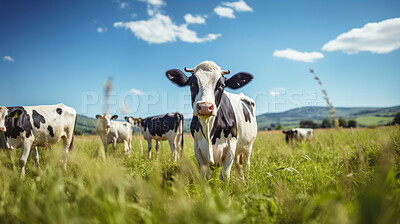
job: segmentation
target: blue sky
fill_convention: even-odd
[[[6,106],[56,104],[61,102],[77,109],[78,113],[93,116],[103,111],[104,85],[108,77],[112,77],[112,91],[109,101],[109,111],[121,115],[148,116],[177,111],[191,117],[190,93],[188,88],[178,88],[165,78],[165,71],[172,68],[194,67],[205,59],[214,61],[225,70],[230,69],[233,74],[242,71],[254,74],[254,81],[242,89],[233,92],[243,92],[257,101],[257,113],[276,112],[307,105],[326,106],[318,84],[308,70],[311,66],[321,79],[334,106],[392,106],[400,104],[400,1],[304,1],[294,0],[276,1],[264,0],[244,1],[228,0],[224,1],[208,0],[187,1],[145,0],[26,1],[2,0],[0,4],[0,77],[2,81],[2,95],[0,105]]]

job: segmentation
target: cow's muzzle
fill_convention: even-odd
[[[6,128],[4,127],[0,127],[0,133],[2,133],[6,132]]]
[[[197,103],[196,108],[198,116],[199,115],[212,115],[214,111],[214,105],[211,103],[205,102],[203,103]]]

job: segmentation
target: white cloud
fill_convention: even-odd
[[[102,33],[106,31],[102,28],[102,27],[98,27],[96,31],[99,33]]]
[[[140,90],[132,88],[130,91],[132,93],[136,95],[144,95],[144,92]]]
[[[241,0],[240,1],[234,2],[226,2],[222,3],[222,5],[230,7],[234,9],[239,12],[251,12],[254,10],[249,6],[247,5],[245,1]]]
[[[194,16],[189,13],[185,15],[184,18],[186,22],[186,23],[191,24],[205,24],[205,17],[199,16],[201,15],[197,16]]]
[[[232,19],[235,18],[234,11],[233,9],[225,7],[220,6],[216,6],[218,7],[214,8],[214,12],[221,17],[230,18]]]
[[[270,90],[270,95],[272,96],[276,96],[280,95],[285,94],[286,90],[286,88],[274,88]]]
[[[121,8],[123,9],[127,7],[128,5],[128,3],[126,2],[121,2],[120,5]]]
[[[11,62],[15,62],[15,60],[10,56],[4,56],[3,59],[5,61]]]
[[[281,50],[275,50],[273,54],[273,56],[277,57],[284,58],[297,61],[308,62],[315,62],[315,60],[323,58],[324,56],[322,53],[318,52],[301,52],[291,49],[287,48],[289,49]]]
[[[340,50],[345,52],[348,54],[356,54],[362,51],[369,51],[375,53],[381,54],[388,53],[395,50],[400,48],[400,18],[394,18],[375,23],[368,23],[361,28],[355,28],[347,32],[337,36],[335,40],[331,40],[322,47],[322,50],[329,51],[333,51]]]
[[[158,13],[148,20],[135,21],[127,22],[118,22],[114,23],[114,27],[118,28],[122,28],[129,29],[137,38],[142,39],[150,43],[156,43],[158,44],[170,42],[174,42],[178,39],[185,42],[195,43],[199,43],[203,42],[210,41],[217,39],[222,34],[209,34],[203,38],[199,38],[196,32],[191,30],[187,28],[187,23],[179,26],[172,22],[169,16],[163,15]]]
[[[158,7],[166,4],[165,3],[163,0],[138,0],[144,2],[145,2],[149,4],[154,6],[158,6]]]

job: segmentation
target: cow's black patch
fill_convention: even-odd
[[[183,115],[179,113],[169,113],[169,114],[147,118],[140,121],[141,126],[143,127],[146,132],[147,128],[152,136],[156,136],[156,135],[161,137],[166,133],[171,130],[173,130],[176,132],[180,124],[181,120],[183,120]]]
[[[60,116],[62,113],[62,109],[61,108],[57,108],[56,111]]]
[[[226,79],[225,77],[221,76],[217,82],[214,92],[216,106],[219,107],[221,100],[222,95],[224,91],[225,83],[224,83]]]
[[[201,125],[199,121],[199,118],[197,116],[193,116],[190,127],[191,133],[194,138],[194,133],[199,131],[200,129],[204,137],[206,137],[204,133]]]
[[[40,123],[44,123],[46,122],[44,117],[41,115],[35,110],[33,110],[32,115],[33,122],[35,127],[38,129],[40,128]]]
[[[191,76],[190,79],[189,84],[190,82],[190,88],[191,94],[192,106],[194,102],[197,95],[199,91],[199,89],[198,80],[196,76]]]
[[[242,101],[242,106],[243,112],[245,119],[246,122],[250,122],[251,124],[251,120],[249,111],[244,103]]]
[[[250,111],[253,117],[254,117],[254,105],[255,107],[254,103],[249,101],[245,99],[241,99],[242,103],[244,103]]]
[[[227,138],[230,133],[233,137],[237,137],[237,123],[233,107],[229,99],[226,95],[224,92],[221,97],[221,101],[219,106],[218,109],[217,115],[214,121],[213,127],[211,131],[210,135],[212,139],[212,144],[215,144],[217,139],[222,137],[221,136],[222,132],[224,133],[224,137]]]
[[[23,107],[8,107],[8,114],[5,119],[5,126],[7,130],[5,134],[6,139],[7,138],[17,138],[21,133],[25,131],[25,135],[27,139],[28,138],[32,135],[32,126],[30,120],[30,116],[27,112]]]
[[[49,125],[47,129],[48,129],[50,136],[53,137],[55,136],[53,130],[52,126]]]

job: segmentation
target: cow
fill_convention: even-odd
[[[299,141],[303,140],[310,139],[313,137],[314,131],[313,129],[303,128],[295,128],[288,130],[284,130],[283,132],[285,135],[285,139],[288,144],[291,143],[293,143],[293,139]]]
[[[223,76],[230,73],[230,70],[224,71],[215,63],[211,61],[204,61],[198,65],[193,69],[187,69],[185,66],[185,71],[191,73],[190,77],[186,76],[181,70],[173,69],[167,71],[166,75],[169,80],[181,87],[186,86],[190,86],[193,117],[190,127],[191,133],[194,139],[194,150],[200,169],[201,174],[203,177],[205,172],[208,180],[210,173],[209,165],[214,166],[218,166],[223,165],[220,175],[220,179],[224,180],[224,174],[228,180],[232,166],[234,162],[240,175],[242,171],[241,166],[244,159],[250,169],[250,159],[253,143],[257,135],[257,124],[255,114],[255,101],[243,94],[232,94],[223,90],[227,87],[233,89],[238,89],[249,83],[254,78],[250,73],[242,72],[236,74],[230,78]]]
[[[76,119],[76,110],[63,104],[57,104],[59,105],[36,106],[0,107],[0,148],[13,149],[22,148],[19,162],[21,169],[21,177],[25,177],[25,166],[30,152],[32,149],[32,156],[37,167],[39,167],[39,156],[37,147],[50,147],[52,146],[61,140],[63,140],[63,149],[65,152],[63,156],[64,162],[64,168],[66,168],[66,157],[69,151],[73,149],[73,135]]]
[[[103,144],[105,152],[107,152],[107,146],[112,143],[113,150],[115,151],[117,143],[124,143],[124,149],[125,155],[130,155],[131,153],[132,146],[131,146],[133,130],[132,132],[132,126],[130,123],[123,121],[116,121],[118,115],[111,116],[109,113],[102,115],[96,115],[96,119],[98,120],[97,126],[97,130]]]
[[[147,140],[148,144],[148,158],[151,158],[152,139],[156,140],[156,152],[158,157],[159,140],[160,141],[168,140],[170,147],[172,155],[172,159],[175,163],[179,157],[179,153],[183,153],[183,146],[184,142],[183,137],[183,115],[179,113],[168,113],[168,114],[145,118],[146,119],[129,117],[124,118],[133,125],[137,125],[141,131],[145,140]]]

